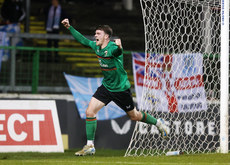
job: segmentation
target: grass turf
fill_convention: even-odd
[[[164,165],[171,164],[180,165],[184,164],[193,165],[230,165],[230,154],[218,154],[214,153],[210,154],[195,154],[191,155],[167,156],[159,156],[137,157],[124,157],[125,150],[109,150],[97,149],[96,155],[92,156],[78,157],[74,156],[75,150],[68,150],[63,153],[33,153],[29,152],[11,153],[0,153],[0,165],[41,165],[39,164],[48,165],[73,165],[77,164],[89,165],[95,164],[102,165],[108,164],[109,165],[121,165],[125,164],[130,165]]]

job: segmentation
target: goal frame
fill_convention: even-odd
[[[219,132],[216,134],[218,137],[217,143],[216,150],[212,150],[212,152],[228,153],[229,151],[229,96],[229,0],[221,0],[215,1],[216,0],[212,1],[214,5],[218,4],[218,7],[214,9],[218,10],[219,18],[218,22],[219,26],[219,37],[218,35],[219,41],[219,45],[220,47],[218,52],[219,56],[219,62],[220,64],[218,77],[218,85],[220,85],[219,92],[220,96],[217,104],[219,104],[218,111],[219,117],[218,122],[219,120],[218,128]],[[131,140],[131,141],[127,150],[125,156],[130,155],[132,149],[129,148],[133,147],[134,148],[131,143],[134,137],[135,140],[135,138],[140,135],[133,133]],[[149,37],[145,35],[145,54],[149,53],[148,52],[148,47],[147,42]],[[144,13],[142,11],[144,24],[145,24],[145,17]],[[134,130],[139,129],[138,123],[137,123]],[[143,10],[142,3],[143,0],[140,0],[140,5]],[[144,26],[145,34],[150,31],[145,29],[145,25]],[[137,152],[135,151],[135,155],[139,154],[139,148]],[[139,145],[137,140],[137,142],[134,140],[135,141],[134,145]],[[141,149],[141,155],[143,152],[142,147],[140,147]],[[200,0],[194,0],[194,2],[198,2]],[[155,47],[159,48],[159,44]],[[152,8],[147,8],[148,11]],[[143,140],[143,137],[139,138]],[[143,97],[143,92],[142,94],[142,99]],[[200,1],[204,2],[203,0]],[[149,29],[152,30],[154,29]]]
[[[221,63],[221,70],[220,68],[221,76],[221,80],[220,85],[221,83],[220,90],[220,152],[223,153],[228,153],[229,148],[228,145],[228,120],[229,116],[228,111],[229,88],[229,38],[229,0],[221,0],[221,55],[220,59]]]

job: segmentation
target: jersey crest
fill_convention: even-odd
[[[107,56],[108,51],[103,52],[105,53],[105,56]]]

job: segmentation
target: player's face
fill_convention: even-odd
[[[104,31],[100,30],[96,30],[95,34],[96,44],[97,46],[101,46],[105,41],[108,37],[108,36]]]

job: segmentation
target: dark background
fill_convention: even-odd
[[[141,7],[139,1],[133,0],[133,9],[130,11],[125,9],[122,0],[75,0],[69,1],[65,0],[60,0],[62,6],[66,13],[67,17],[71,20],[71,24],[84,35],[94,35],[94,30],[98,25],[103,24],[107,24],[112,27],[114,32],[114,36],[118,36],[122,39],[122,43],[125,50],[140,51],[144,51],[144,28]],[[36,16],[40,20],[45,20],[44,16],[39,12],[48,5],[50,1],[46,0],[40,0],[42,1],[35,0],[31,0],[31,16]],[[68,33],[68,31],[63,28],[63,33]]]

